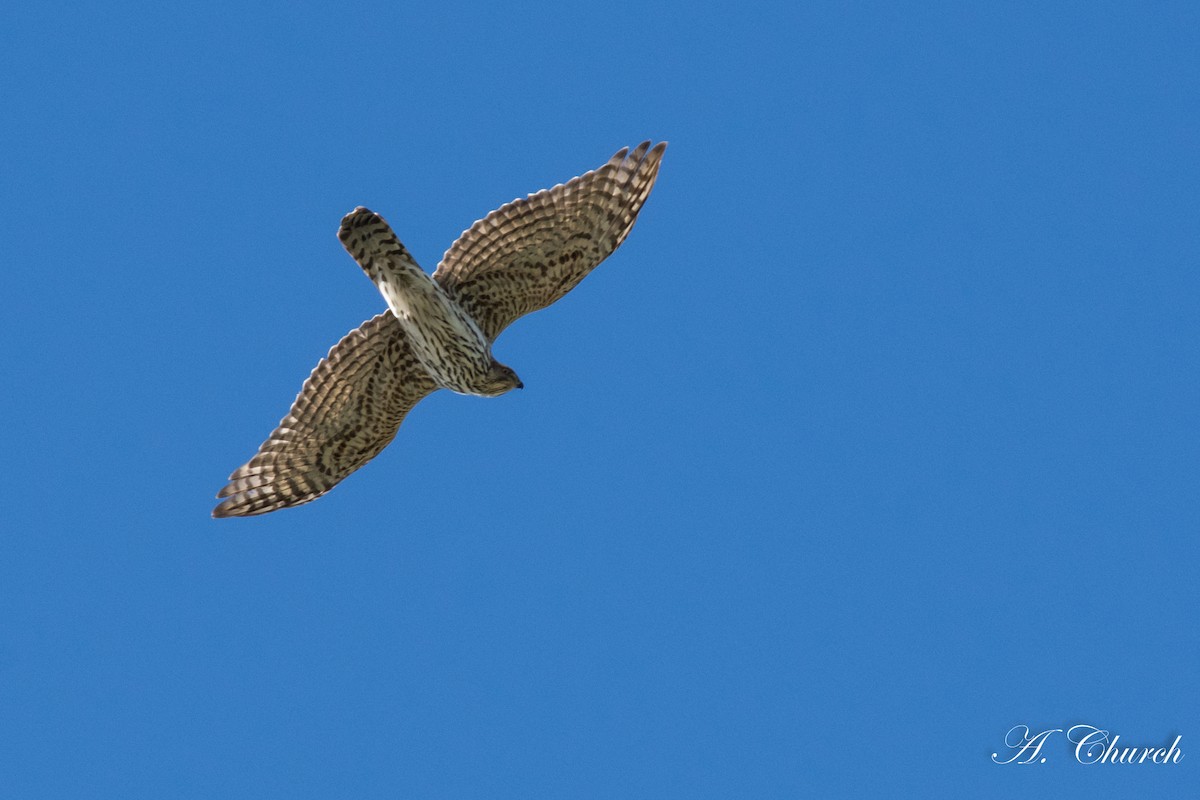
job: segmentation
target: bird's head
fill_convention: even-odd
[[[523,384],[513,369],[493,359],[482,394],[489,396],[497,396],[516,388],[523,388]]]

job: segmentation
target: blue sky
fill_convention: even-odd
[[[0,225],[8,264],[0,357],[7,471],[0,557],[0,794],[20,798],[137,797],[1180,797],[1200,783],[1198,588],[1200,201],[1200,11],[1184,3],[613,3],[602,4],[138,5],[6,9],[0,19]],[[381,456],[317,503],[251,520],[210,520],[213,495],[277,423],[319,356],[385,304],[334,236],[341,216],[361,203],[383,214],[427,270],[470,222],[509,199],[566,180],[645,138],[671,141],[657,186],[626,245],[558,305],[513,325],[495,347],[527,387],[493,401],[439,393],[419,405]],[[1079,765],[1060,733],[1039,765],[992,764],[1009,728],[1058,729],[1082,723],[1110,730],[1125,744],[1163,746],[1182,734],[1178,765]]]

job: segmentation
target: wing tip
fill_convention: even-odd
[[[618,152],[609,162],[614,165],[623,166],[630,170],[631,176],[648,169],[656,170],[668,146],[668,142],[664,140],[651,147],[652,141],[648,139],[638,144],[632,151],[627,147]]]
[[[211,513],[211,517],[215,519],[227,518],[241,515],[233,508],[233,503],[234,497],[222,502],[212,509]]]
[[[297,501],[291,501],[275,496],[268,495],[256,497],[254,488],[234,493],[214,508],[211,513],[212,518],[216,519],[234,517],[243,517],[259,515],[275,511],[293,505],[298,505],[314,498],[307,498]]]

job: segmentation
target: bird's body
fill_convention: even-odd
[[[360,207],[344,218],[338,235],[343,244],[377,286],[403,330],[415,357],[439,386],[461,394],[492,396],[503,392],[496,391],[491,345],[470,315],[443,290],[441,286],[419,267],[382,218],[367,209]]]
[[[643,143],[633,151],[621,150],[599,169],[499,208],[464,232],[446,253],[432,277],[422,271],[382,217],[360,206],[343,219],[338,238],[383,294],[389,309],[347,334],[313,370],[289,412],[251,460],[234,472],[217,497],[226,498],[212,512],[217,517],[254,515],[315,500],[380,452],[393,438],[406,413],[428,394],[442,387],[463,394],[495,396],[523,385],[513,370],[492,357],[492,343],[513,320],[557,301],[625,240],[653,186],[666,144]]]

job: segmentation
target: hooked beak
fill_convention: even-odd
[[[525,388],[523,382],[518,381],[516,385],[516,388],[521,389]]]

